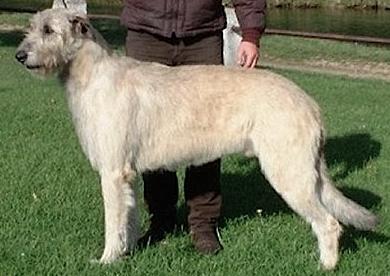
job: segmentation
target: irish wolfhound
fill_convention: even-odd
[[[377,225],[377,218],[369,211],[343,196],[332,184],[328,176],[323,152],[324,142],[324,132],[318,105],[295,84],[279,75],[265,70],[247,70],[217,66],[185,66],[172,68],[154,63],[140,62],[130,58],[116,56],[108,51],[86,19],[64,9],[42,11],[33,17],[29,31],[17,51],[16,58],[30,70],[43,75],[57,71],[66,88],[66,93],[76,129],[83,149],[93,167],[100,172],[105,214],[105,248],[100,261],[108,264],[135,247],[138,236],[138,226],[135,196],[132,183],[136,173],[163,168],[174,169],[181,165],[199,165],[231,153],[241,153],[258,158],[264,174],[272,186],[294,210],[310,223],[319,243],[321,263],[326,270],[334,268],[338,259],[338,241],[342,230],[339,222],[365,230],[372,230]]]

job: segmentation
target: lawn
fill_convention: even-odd
[[[180,221],[184,226],[176,235],[167,238],[162,244],[142,250],[110,266],[101,266],[89,262],[103,252],[103,210],[97,174],[92,170],[80,149],[68,113],[63,91],[55,79],[44,81],[34,78],[13,60],[13,55],[21,34],[13,33],[0,33],[0,152],[0,223],[0,275],[313,275],[322,274],[318,269],[317,245],[309,227],[285,205],[260,174],[257,161],[236,156],[226,158],[223,163],[222,180],[224,207],[220,230],[225,249],[215,257],[200,256],[192,250],[189,238],[185,231],[185,209],[183,201],[179,201]],[[328,135],[326,154],[331,173],[339,188],[350,197],[379,215],[383,223],[375,233],[364,233],[346,229],[341,242],[342,252],[340,263],[334,275],[387,275],[390,269],[389,261],[390,251],[390,190],[388,186],[390,179],[390,150],[389,123],[390,82],[358,79],[292,71],[278,71],[282,74],[295,81],[317,100],[322,107]],[[98,27],[106,36],[110,34],[110,25],[101,23]],[[109,41],[121,46],[121,35],[114,33]],[[147,227],[146,213],[142,207],[143,227]],[[141,208],[142,206],[142,183],[138,182]]]

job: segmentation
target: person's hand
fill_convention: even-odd
[[[245,68],[254,68],[259,58],[259,50],[257,46],[254,43],[246,41],[242,41],[239,46],[237,56],[237,63],[241,66]]]

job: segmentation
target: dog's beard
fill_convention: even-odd
[[[58,68],[45,67],[44,65],[27,65],[25,66],[28,71],[34,75],[38,76],[39,77],[48,77],[51,75],[55,74],[58,69]]]
[[[39,78],[44,79],[48,78],[51,76],[56,74],[57,70],[52,68],[40,67],[36,67],[32,69],[29,69],[28,67],[28,71]]]
[[[26,61],[24,65],[28,71],[35,75],[41,76],[44,77],[54,74],[60,70],[61,70],[63,62],[60,60],[52,56],[48,56],[41,58],[30,53],[29,56],[28,60]]]

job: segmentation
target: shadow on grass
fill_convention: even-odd
[[[331,167],[337,165],[343,165],[344,169],[333,176],[333,180],[335,181],[346,178],[351,172],[362,169],[364,168],[367,162],[378,157],[381,149],[381,145],[377,140],[372,139],[370,135],[366,133],[360,134],[353,134],[341,137],[332,137],[327,140],[325,150],[325,154],[328,166]]]
[[[390,237],[380,233],[375,232],[371,232],[359,231],[353,228],[347,227],[345,227],[342,235],[340,239],[340,251],[343,252],[349,251],[354,252],[358,251],[359,249],[357,242],[356,242],[359,238],[364,237],[368,242],[373,243],[377,243],[382,244],[387,243],[390,241]]]
[[[267,216],[279,213],[288,213],[292,212],[291,210],[284,201],[273,189],[266,179],[261,173],[260,168],[256,159],[247,159],[239,157],[236,163],[238,167],[246,171],[246,173],[241,175],[236,174],[224,173],[221,179],[222,184],[223,206],[223,216],[224,220],[237,218],[243,216],[252,217],[257,215],[257,210],[261,210],[263,216]],[[250,169],[248,172],[248,166]]]
[[[24,35],[23,36],[23,32],[19,31],[3,31],[1,32],[0,33],[0,47],[17,47],[22,40]]]

